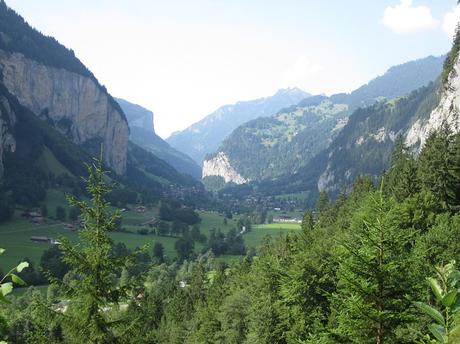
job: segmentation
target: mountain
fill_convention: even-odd
[[[375,181],[389,167],[391,156],[396,140],[400,138],[408,143],[413,143],[414,152],[418,150],[423,135],[417,136],[417,140],[412,139],[414,128],[421,128],[416,123],[429,123],[430,114],[436,112],[440,97],[439,80],[414,91],[408,95],[390,100],[382,100],[371,106],[355,110],[342,130],[337,134],[328,147],[317,154],[304,166],[294,173],[285,174],[274,178],[256,181],[243,185],[231,185],[224,188],[220,192],[237,198],[246,197],[250,195],[271,196],[286,194],[302,194],[308,206],[313,207],[320,191],[325,191],[334,196],[349,187],[356,177],[364,175],[371,175]]]
[[[197,123],[182,131],[174,133],[166,140],[171,146],[193,158],[200,166],[206,154],[215,152],[221,143],[235,128],[244,123],[260,117],[273,115],[283,108],[296,104],[303,99],[307,98],[309,94],[297,88],[289,88],[280,90],[272,96],[248,101],[242,101],[235,104],[223,106]]]
[[[140,106],[118,98],[117,101],[125,113],[130,129],[130,140],[139,146],[151,152],[159,158],[165,161],[177,170],[182,173],[190,175],[196,179],[201,179],[201,168],[191,158],[184,154],[173,148],[165,141],[155,133],[153,121],[154,113]]]
[[[129,133],[128,125],[120,107],[93,75],[78,59],[72,51],[59,44],[55,39],[43,35],[28,25],[23,18],[7,7],[4,1],[0,1],[0,68],[1,80],[11,94],[18,98],[21,104],[25,106],[44,120],[52,122],[75,143],[93,148],[104,144],[104,161],[109,166],[119,175],[123,175],[126,170],[128,137]]]
[[[387,101],[382,101],[370,107],[359,109],[351,116],[348,123],[325,152],[321,153],[327,162],[326,166],[321,166],[321,173],[318,179],[317,186],[319,191],[338,192],[343,186],[348,185],[360,175],[370,175],[377,178],[389,165],[394,144],[398,137],[405,138],[409,130],[416,122],[427,118],[439,102],[439,83],[432,83],[415,91],[407,96]]]
[[[106,167],[114,172],[110,177],[121,183],[120,188],[126,187],[158,199],[172,187],[200,189],[202,184],[188,176],[184,176],[160,158],[129,142],[129,128],[125,114],[119,105],[86,67],[75,56],[73,52],[60,44],[53,38],[45,36],[29,26],[22,17],[7,7],[4,1],[0,1],[0,194],[11,196],[14,202],[26,206],[36,206],[44,197],[48,188],[60,188],[67,192],[78,193],[85,192],[79,178],[86,173],[86,164],[103,149],[103,159]]]
[[[210,183],[215,184],[217,178],[221,178],[220,185],[230,182],[241,184],[250,181],[274,178],[284,175],[297,173],[302,167],[307,166],[310,160],[328,147],[347,125],[349,116],[359,107],[365,107],[385,99],[390,99],[407,94],[414,89],[421,87],[436,79],[441,72],[445,57],[430,57],[390,68],[384,75],[380,76],[349,94],[338,94],[330,97],[316,96],[305,99],[298,104],[282,110],[274,116],[261,118],[248,122],[235,129],[232,133],[221,145],[216,153],[208,155],[203,164],[203,175],[205,182],[209,186],[209,177],[213,177]]]

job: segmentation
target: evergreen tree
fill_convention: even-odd
[[[63,254],[63,260],[70,268],[75,277],[76,281],[63,281],[60,285],[63,298],[69,300],[69,307],[62,318],[66,336],[71,342],[100,343],[115,343],[122,342],[123,333],[122,329],[123,321],[115,314],[120,301],[128,297],[128,291],[116,285],[114,276],[119,275],[130,257],[114,258],[112,254],[113,245],[108,235],[109,232],[114,230],[118,213],[111,214],[108,209],[109,205],[105,198],[110,189],[109,185],[105,181],[105,174],[103,170],[101,160],[95,162],[88,168],[89,176],[87,180],[87,190],[91,197],[90,203],[79,201],[73,197],[69,197],[70,204],[80,210],[82,221],[80,233],[80,244],[76,245],[66,238],[62,238],[60,247]]]
[[[454,167],[452,164],[452,133],[448,125],[444,124],[440,130],[432,132],[428,138],[420,154],[418,164],[418,176],[423,187],[434,195],[436,199],[439,203],[442,209],[451,209],[456,202],[456,191],[458,182]]]
[[[303,218],[302,221],[301,227],[304,232],[307,232],[312,230],[314,226],[314,221],[313,214],[311,210],[307,210],[305,213]]]
[[[459,207],[460,203],[460,133],[458,133],[454,135],[453,134],[450,153],[449,157],[450,169],[450,173],[452,180],[451,182],[452,186],[452,196],[456,211]]]
[[[403,139],[399,137],[396,143],[393,151],[390,169],[387,174],[385,187],[389,190],[391,194],[395,196],[397,200],[401,201],[415,194],[420,189],[417,180],[417,169],[415,161],[408,148],[404,143]]]
[[[333,331],[341,340],[350,343],[396,343],[398,330],[411,322],[410,292],[416,284],[412,273],[413,259],[408,249],[412,244],[415,235],[414,231],[401,225],[405,220],[405,215],[393,200],[384,198],[382,190],[369,196],[360,210],[355,217],[350,230],[350,236],[343,244],[343,249],[339,253],[340,261],[338,276],[337,292],[335,298],[337,313],[337,331]]]
[[[66,213],[65,208],[61,206],[57,206],[56,209],[56,219],[60,221],[65,221],[66,217]]]
[[[157,261],[160,265],[161,264],[164,262],[164,247],[162,243],[160,242],[155,242],[154,246],[153,247],[153,256]]]

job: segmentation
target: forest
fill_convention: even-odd
[[[11,343],[328,343],[459,343],[460,297],[458,293],[460,247],[458,240],[460,225],[460,134],[454,134],[446,125],[431,134],[420,154],[415,157],[399,139],[392,155],[391,166],[376,184],[369,176],[356,179],[351,192],[341,194],[332,202],[326,193],[321,193],[314,211],[305,212],[301,231],[265,241],[256,254],[251,252],[237,262],[229,263],[216,259],[212,253],[214,247],[194,260],[180,259],[166,263],[156,260],[138,268],[140,251],[115,250],[107,234],[116,227],[117,214],[109,211],[106,196],[110,189],[104,178],[103,168],[97,162],[92,165],[87,182],[87,192],[92,196],[89,203],[70,198],[71,205],[80,209],[82,221],[79,246],[62,238],[60,259],[69,267],[67,273],[56,276],[49,272],[47,276],[51,284],[46,296],[32,288],[22,297],[1,298],[2,336]],[[25,282],[14,269],[2,277],[2,295],[11,294],[12,287]]]

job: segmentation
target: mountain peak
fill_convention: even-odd
[[[283,88],[278,90],[274,95],[274,96],[285,95],[297,95],[301,94],[305,96],[306,97],[310,96],[310,94],[304,91],[297,87],[286,87],[288,88]]]

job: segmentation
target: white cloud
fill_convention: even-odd
[[[313,77],[319,73],[323,68],[321,65],[314,62],[306,56],[302,56],[297,59],[295,63],[286,70],[283,76],[283,83],[284,87],[296,87],[304,88],[311,83]]]
[[[446,13],[443,19],[442,27],[445,32],[452,38],[455,34],[457,26],[460,20],[460,6],[456,6],[458,7],[453,8],[451,12]]]
[[[382,24],[394,32],[399,34],[412,33],[427,30],[435,29],[440,24],[437,20],[433,18],[430,8],[426,6],[413,6],[412,0],[401,0],[400,4],[393,6],[388,6],[385,10],[382,20]]]

